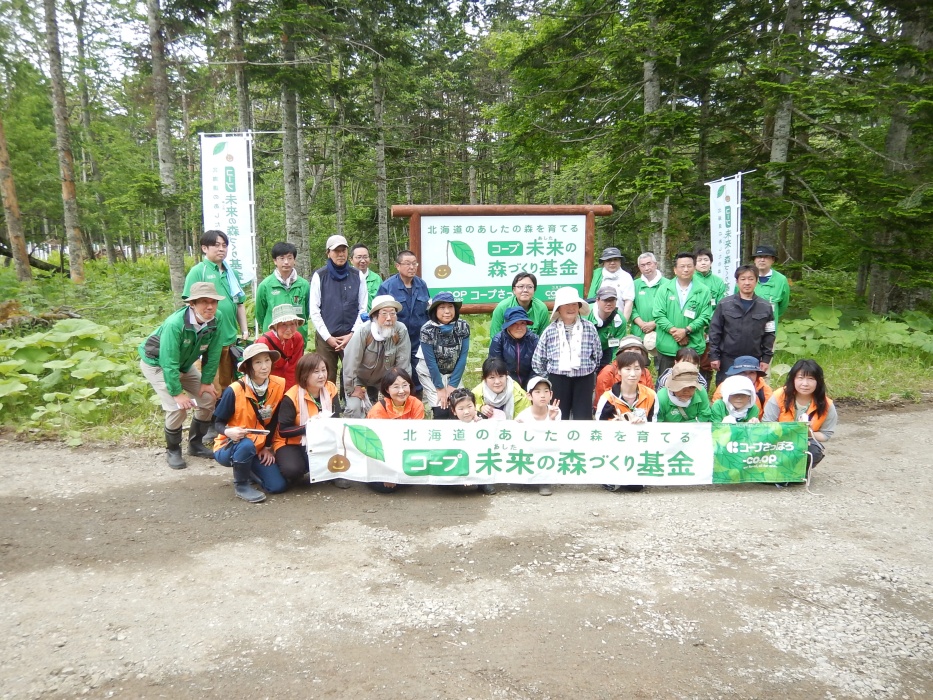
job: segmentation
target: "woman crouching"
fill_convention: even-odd
[[[267,497],[249,484],[252,478],[268,493],[284,492],[289,487],[276,465],[269,436],[275,434],[277,421],[277,409],[284,395],[285,379],[271,375],[272,366],[280,357],[279,353],[259,343],[246,347],[237,369],[244,376],[225,389],[214,411],[215,427],[218,433],[214,446],[214,457],[220,465],[232,467],[235,493],[237,497],[252,503],[262,502]]]
[[[278,410],[278,429],[273,442],[276,463],[285,479],[292,485],[309,472],[309,465],[306,444],[306,427],[309,420],[322,419],[340,415],[340,406],[337,400],[337,386],[327,379],[327,368],[324,358],[316,353],[302,356],[295,368],[295,385],[286,391]]]

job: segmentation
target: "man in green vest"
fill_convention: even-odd
[[[367,290],[368,299],[366,310],[368,312],[372,305],[374,299],[383,280],[379,274],[370,269],[371,257],[370,252],[367,246],[363,244],[356,244],[350,250],[350,259],[351,265],[358,269],[360,273],[361,279]]]
[[[651,252],[645,252],[638,257],[637,264],[641,274],[634,282],[635,295],[630,332],[637,337],[644,338],[650,334],[655,333],[656,325],[654,318],[654,302],[657,291],[666,280],[660,272],[655,254]],[[655,346],[653,342],[650,349],[654,349]]]
[[[776,251],[772,246],[761,245],[756,248],[754,255],[754,264],[758,271],[758,283],[755,290],[755,294],[769,302],[774,310],[775,330],[779,320],[785,313],[789,304],[790,294],[790,288],[786,276],[772,268],[776,258]]]
[[[228,252],[229,240],[226,234],[218,230],[208,230],[201,235],[200,243],[204,259],[190,270],[186,277],[182,298],[187,300],[193,285],[198,282],[210,282],[224,299],[218,303],[218,324],[217,331],[223,347],[217,372],[214,378],[214,385],[218,396],[233,382],[235,363],[230,355],[230,347],[236,343],[239,337],[248,337],[248,326],[244,307],[245,295],[237,273],[224,262]]]
[[[661,374],[674,365],[676,353],[682,346],[689,346],[702,356],[706,348],[705,335],[714,311],[711,294],[706,286],[694,280],[695,270],[695,257],[693,253],[683,252],[676,255],[674,267],[675,278],[663,284],[656,294],[654,307],[654,319],[657,325],[657,372]]]
[[[309,302],[310,288],[308,280],[298,275],[295,267],[297,248],[292,243],[278,242],[272,247],[272,255],[276,270],[258,285],[255,307],[255,317],[262,334],[268,331],[272,317],[272,310],[277,306],[289,304],[295,308],[295,314],[305,319],[309,318]],[[299,331],[307,343],[307,323],[299,326]]]

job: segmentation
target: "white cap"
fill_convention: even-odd
[[[330,251],[340,246],[347,246],[348,248],[348,243],[345,237],[341,235],[332,235],[327,239],[326,246],[326,251]]]

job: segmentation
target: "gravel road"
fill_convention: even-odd
[[[648,489],[640,493],[609,493],[593,487],[557,487],[552,498],[539,497],[535,489],[503,487],[496,496],[425,487],[381,497],[358,485],[344,492],[328,484],[302,487],[257,506],[233,499],[229,470],[195,459],[185,472],[172,472],[158,449],[67,448],[0,441],[0,651],[0,698],[509,698],[917,698],[933,696],[933,454],[932,407],[924,405],[879,412],[840,408],[841,426],[810,488],[755,485]]]

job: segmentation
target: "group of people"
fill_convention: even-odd
[[[772,268],[776,253],[763,245],[755,251],[755,264],[738,267],[734,292],[728,295],[726,283],[711,273],[712,253],[706,249],[676,255],[672,280],[662,277],[652,252],[638,256],[639,279],[624,271],[619,248],[604,249],[586,301],[572,286],[556,290],[552,312],[536,295],[536,275],[520,271],[512,281],[512,292],[492,312],[491,340],[478,386],[464,387],[471,326],[460,316],[461,304],[449,291],[430,296],[413,251],[403,251],[395,258],[397,274],[385,280],[369,268],[370,254],[365,245],[349,246],[343,236],[331,236],[326,243],[327,262],[306,280],[296,273],[294,245],[279,242],[271,249],[276,271],[259,284],[254,313],[263,334],[244,349],[237,344],[249,336],[242,288],[235,271],[225,261],[229,241],[223,231],[206,231],[200,240],[204,259],[188,273],[183,297],[187,305],[170,315],[139,347],[141,369],[159,397],[165,414],[166,459],[172,469],[184,468],[183,429],[188,411],[192,411],[186,453],[232,467],[236,497],[260,503],[267,493],[281,493],[308,474],[306,432],[309,421],[337,416],[388,420],[423,419],[429,409],[434,420],[613,420],[633,423],[799,421],[809,422],[811,466],[819,461],[836,425],[836,411],[827,395],[822,369],[812,359],[796,362],[782,387],[772,392],[766,381],[772,357],[776,325],[790,298],[786,278]],[[379,492],[394,492],[396,484],[369,484]],[[708,396],[713,371],[717,372],[715,394]],[[490,483],[479,488],[488,494],[497,491]],[[540,494],[551,495],[551,486],[541,485]],[[351,483],[337,478],[335,485],[347,488]],[[314,351],[306,354],[313,330]]]

